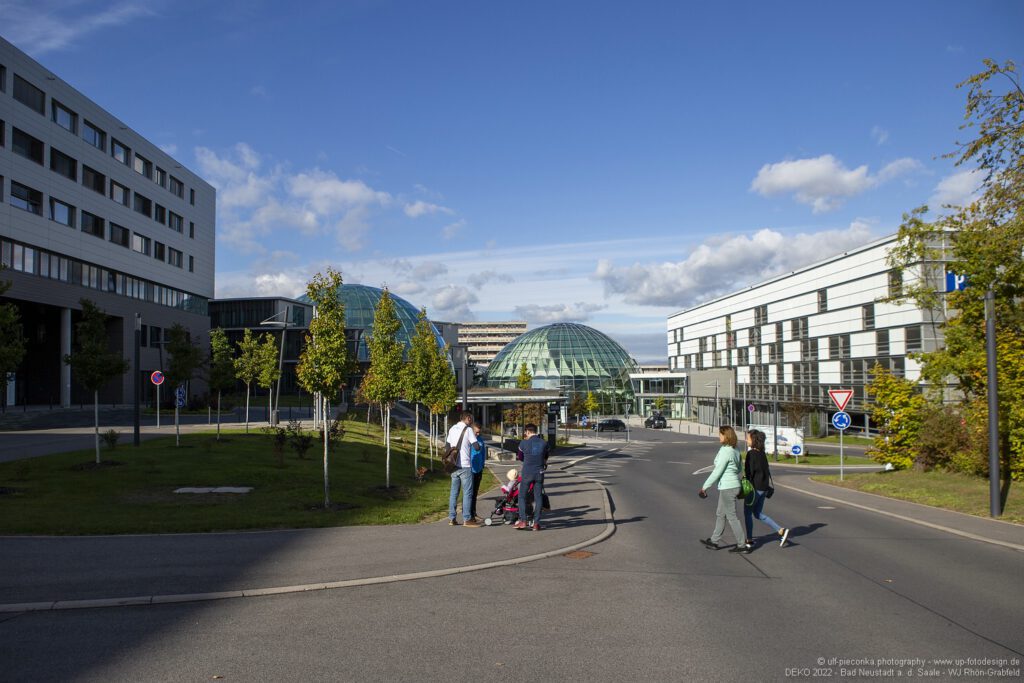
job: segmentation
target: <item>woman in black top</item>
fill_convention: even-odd
[[[764,451],[765,437],[764,433],[758,430],[749,430],[746,434],[746,441],[748,447],[744,466],[746,478],[754,485],[754,502],[749,505],[744,505],[745,521],[747,537],[746,541],[748,545],[752,544],[753,521],[755,517],[768,525],[781,537],[780,546],[784,546],[787,542],[790,530],[779,526],[774,520],[763,512],[767,491],[771,485],[771,481],[768,461]]]

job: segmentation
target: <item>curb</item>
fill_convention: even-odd
[[[15,613],[181,603],[264,596],[375,585],[440,577],[532,562],[565,554],[604,541],[615,532],[615,523],[611,507],[610,495],[606,487],[584,477],[577,475],[599,486],[603,493],[603,503],[606,522],[604,530],[593,538],[568,546],[527,556],[451,568],[339,581],[215,592],[56,601],[43,601],[0,604],[0,613]]]
[[[879,514],[973,540],[1003,547],[1019,551],[1024,551],[1024,545],[988,538],[983,536],[910,517],[872,507],[867,505],[859,504],[798,488],[777,482],[776,487],[786,489],[831,502]]]

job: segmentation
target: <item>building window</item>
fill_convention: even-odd
[[[110,241],[124,247],[129,247],[130,243],[130,231],[122,226],[112,223],[110,225]]]
[[[181,268],[183,263],[183,253],[180,251],[172,248],[168,248],[168,263],[176,267]]]
[[[81,215],[81,230],[86,233],[100,238],[104,237],[104,219],[82,210]]]
[[[19,76],[20,75],[14,74],[14,82],[13,95],[14,99],[45,116],[45,93],[43,91]]]
[[[118,161],[126,165],[131,165],[131,150],[122,143],[115,139],[111,139],[111,156]]]
[[[151,249],[151,240],[137,233],[133,233],[132,240],[132,249],[137,252],[149,256]]]
[[[6,92],[6,67],[0,64],[0,92]]]
[[[808,318],[804,317],[791,320],[791,327],[792,339],[796,340],[801,339],[805,339],[808,335]]]
[[[13,152],[30,160],[42,165],[44,164],[44,143],[40,140],[15,127],[12,130],[12,143],[11,148]]]
[[[91,168],[83,164],[82,184],[100,194],[106,194],[106,176]]]
[[[106,144],[106,133],[86,120],[83,123],[83,129],[82,136],[84,140],[93,146],[101,150],[105,150]]]
[[[905,328],[905,343],[907,352],[920,352],[922,349],[922,330],[920,326],[911,326]]]
[[[156,240],[153,244],[153,257],[158,260],[162,261],[166,261],[166,248],[164,244]]]
[[[156,167],[155,172],[154,181],[162,187],[166,188],[167,182],[167,174],[165,170],[159,167]]]
[[[190,194],[190,203],[193,207],[195,204],[195,190],[190,188],[189,192]]]
[[[4,147],[6,143],[5,142],[5,135],[6,127],[4,121],[0,119],[0,147]]]
[[[188,259],[188,271],[190,272],[194,272],[194,256],[189,254]]]
[[[874,329],[875,325],[875,316],[874,303],[871,304],[867,304],[862,307],[862,313],[863,329],[868,330]]]
[[[890,352],[889,330],[876,330],[876,352],[878,356],[888,356]]]
[[[195,237],[195,226],[194,222],[189,221],[189,237],[192,239],[196,238]]]
[[[138,193],[134,193],[134,205],[133,207],[135,211],[148,217],[152,216],[152,200],[149,199]]]
[[[15,207],[42,216],[42,193],[19,183],[12,181],[10,191],[10,204]]]
[[[761,305],[754,309],[755,319],[754,326],[762,326],[767,324],[767,305]]]
[[[50,149],[50,169],[73,181],[77,181],[77,161],[69,156],[52,147]]]
[[[818,309],[819,313],[827,312],[828,308],[827,297],[827,289],[822,289],[817,291]]]
[[[184,191],[184,187],[183,182],[173,176],[170,176],[170,184],[169,188],[172,194],[179,197],[179,198],[183,198]]]
[[[110,180],[110,198],[116,202],[124,206],[130,206],[130,190],[116,181]]]
[[[153,166],[152,163],[140,155],[136,154],[134,159],[133,166],[134,170],[139,174],[142,175],[148,179],[152,178],[152,170]]]
[[[154,210],[153,219],[161,224],[166,224],[166,208],[159,204],[154,204]]]
[[[179,215],[173,212],[168,212],[169,217],[168,226],[169,227],[177,232],[181,233],[183,229],[183,218]]]
[[[893,270],[888,272],[888,292],[890,298],[897,298],[902,296],[902,288],[903,284],[902,275],[899,271]]]
[[[50,219],[65,226],[75,228],[75,207],[60,201],[51,197],[50,202]]]
[[[77,114],[62,105],[55,100],[51,100],[51,117],[54,122],[61,127],[73,133],[77,133]]]

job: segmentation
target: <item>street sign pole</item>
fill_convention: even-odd
[[[159,431],[160,425],[160,384],[156,384],[156,426]]]
[[[839,441],[839,445],[840,449],[839,453],[840,457],[840,481],[844,481],[844,460],[843,441],[843,437],[845,430],[840,430]]]

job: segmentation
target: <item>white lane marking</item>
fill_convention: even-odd
[[[652,460],[648,458],[645,458],[633,457],[632,460],[637,461],[644,461],[649,462]]]
[[[832,506],[817,506],[817,509],[826,510],[835,510],[836,508]]]
[[[699,469],[693,472],[693,475],[696,475],[711,472],[714,468],[714,464],[706,467]]]
[[[674,461],[666,461],[668,465],[669,464],[692,465],[688,462]]]

